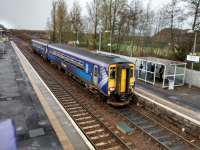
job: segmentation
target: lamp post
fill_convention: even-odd
[[[196,47],[197,37],[197,31],[193,30],[189,30],[188,33],[194,33],[195,37],[194,35],[194,42],[192,51],[192,55],[194,55],[196,51]],[[193,87],[192,86],[192,80],[193,76],[192,78],[192,72],[191,72],[190,77],[190,79],[189,88]],[[191,69],[192,70],[193,70],[194,66],[194,62],[192,62]]]
[[[76,43],[76,47],[80,46],[79,45],[79,42],[78,37],[79,39],[78,35],[78,31],[77,30],[76,40],[77,38]]]
[[[99,47],[98,51],[100,52],[101,51],[102,39],[102,30],[103,26],[102,25],[102,21],[100,19],[98,27],[99,35]]]
[[[109,42],[110,50],[110,54],[112,50],[112,32],[110,30],[106,30],[105,33],[110,33],[110,44]]]
[[[98,50],[100,53],[101,49],[101,44],[102,36],[102,32],[100,28],[99,31],[99,48]]]

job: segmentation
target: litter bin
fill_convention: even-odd
[[[168,89],[170,90],[174,90],[174,80],[172,79],[167,79],[169,80],[169,84]]]

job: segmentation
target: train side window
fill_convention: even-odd
[[[110,75],[110,79],[115,79],[115,75],[116,73],[115,68],[111,68]]]
[[[94,72],[94,76],[98,76],[98,69],[95,65]]]
[[[85,68],[86,73],[89,73],[89,65],[87,64],[86,63]]]
[[[130,69],[130,77],[133,77],[133,72],[134,74],[133,68],[132,66]]]

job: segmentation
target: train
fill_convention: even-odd
[[[116,56],[110,55],[104,55],[99,53],[95,51],[91,51],[84,49],[71,47],[65,44],[53,43],[49,43],[45,41],[38,39],[32,39],[32,47],[35,53],[36,53],[43,57],[43,59],[55,64],[67,74],[73,77],[82,83],[91,91],[97,94],[105,101],[109,104],[115,106],[123,106],[128,105],[133,98],[135,87],[135,77],[134,73],[135,69],[135,65],[127,60]]]

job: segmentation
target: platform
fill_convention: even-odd
[[[176,114],[181,116],[199,125],[200,125],[200,89],[194,87],[190,89],[188,86],[176,87],[175,90],[162,89],[162,88],[150,85],[150,84],[138,81],[136,87],[136,94],[138,94],[140,96],[145,96],[143,97],[149,100],[153,100],[151,101],[160,105],[166,109],[168,109]]]
[[[55,98],[50,91],[46,86],[19,50],[14,43],[7,42],[5,45],[5,53],[0,53],[0,119],[3,120],[9,118],[13,119],[16,126],[16,130],[17,142],[19,149],[34,149],[38,150],[43,149],[53,150],[66,149],[81,149],[86,150],[91,148],[91,145],[73,123],[71,119],[64,111],[58,103]],[[14,45],[15,48],[11,47]]]
[[[9,118],[13,119],[15,123],[19,149],[32,149],[30,148],[42,149],[46,148],[51,150],[56,149],[62,149],[61,145],[56,136],[49,121],[40,104],[27,78],[18,60],[14,51],[9,43],[6,43],[5,53],[1,53],[0,58],[0,119],[3,120]],[[35,132],[40,131],[39,134]],[[34,132],[37,134],[30,134]]]

